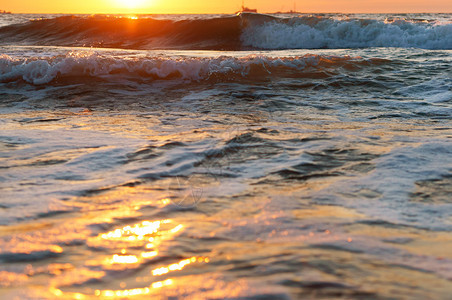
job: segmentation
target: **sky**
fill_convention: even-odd
[[[139,13],[233,13],[239,10],[241,6],[241,0],[226,1],[222,0],[101,0],[6,0],[0,0],[0,10],[10,11],[14,13],[85,13],[89,14],[102,13],[124,13],[128,14]],[[294,8],[294,3],[297,11],[309,13],[316,12],[372,13],[385,12],[452,12],[452,0],[446,0],[322,0],[282,0],[278,1],[272,0],[246,0],[245,5],[251,8],[257,8],[259,12],[265,12],[288,11]]]

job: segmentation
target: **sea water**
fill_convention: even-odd
[[[452,293],[452,14],[316,14],[267,15],[245,14],[236,15],[140,15],[136,16],[0,15],[0,297],[5,299],[102,298],[281,299],[334,298],[359,299],[447,299]]]

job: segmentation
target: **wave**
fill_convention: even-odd
[[[177,80],[200,81],[207,80],[228,81],[240,78],[248,78],[255,80],[271,76],[292,77],[315,76],[320,78],[331,76],[337,69],[354,69],[371,65],[376,65],[386,62],[381,59],[364,59],[359,57],[316,55],[307,55],[295,57],[269,57],[261,55],[252,55],[244,57],[233,57],[225,56],[213,58],[181,57],[117,57],[91,51],[72,51],[64,55],[59,55],[50,57],[14,58],[7,55],[0,55],[0,82],[4,83],[21,81],[37,85],[54,82],[68,78],[72,79],[95,78],[106,80],[117,78],[128,80]]]
[[[353,48],[382,47],[418,48],[429,49],[452,49],[452,24],[434,24],[426,22],[401,20],[387,20],[383,21],[362,19],[358,20],[336,20],[331,18],[311,17],[291,18],[284,22],[280,20],[269,22],[256,26],[247,27],[242,34],[243,45],[261,49],[330,49]]]
[[[88,17],[64,16],[51,19],[34,20],[23,24],[12,25],[0,28],[0,39],[3,44],[22,44],[44,46],[57,46],[98,47],[145,50],[156,49],[214,49],[231,50],[240,48],[241,20],[239,16],[193,20],[189,19],[175,21],[167,19],[161,20],[149,18],[134,19],[122,17],[94,16]]]
[[[0,45],[19,45],[97,47],[144,50],[159,49],[216,50],[300,49],[328,49],[378,47],[413,47],[427,49],[452,49],[452,24],[417,20],[337,19],[324,16],[300,16],[287,18],[258,14],[242,13],[241,15],[179,20],[167,19],[139,18],[135,19],[115,16],[68,16],[30,21],[25,23],[0,27]]]

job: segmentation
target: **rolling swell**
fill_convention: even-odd
[[[228,81],[246,78],[253,80],[263,80],[269,77],[299,78],[313,76],[317,78],[324,78],[334,75],[341,69],[353,70],[388,63],[388,60],[378,59],[364,59],[360,57],[317,55],[306,55],[294,57],[272,57],[260,55],[251,55],[243,57],[232,57],[222,56],[214,58],[159,57],[153,56],[146,57],[120,56],[112,56],[92,51],[73,51],[63,55],[57,55],[49,57],[16,58],[6,55],[0,55],[0,82],[6,83],[22,81],[33,84],[38,85],[69,79],[97,78],[101,80],[108,80],[119,78],[136,81],[169,80],[175,79],[193,81]]]
[[[148,18],[136,19],[102,16],[86,17],[65,16],[52,19],[35,20],[26,23],[7,26],[0,29],[0,39],[4,45],[16,43],[29,45],[50,46],[100,47],[143,50],[154,49],[203,49],[232,50],[240,48],[241,20],[239,16],[196,20],[182,20],[178,21],[168,20],[160,20]]]
[[[144,18],[133,19],[113,16],[68,16],[30,21],[26,23],[0,27],[0,44],[7,45],[66,46],[100,47],[145,50],[157,49],[202,50],[249,50],[272,49],[332,49],[382,47],[391,47],[433,49],[452,49],[452,25],[448,22],[442,24],[424,21],[391,19],[383,20],[359,19],[338,19],[322,16],[302,16],[283,18],[267,15],[245,13],[237,16],[227,16],[202,19],[185,19],[179,20]]]

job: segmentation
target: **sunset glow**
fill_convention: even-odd
[[[116,5],[119,7],[121,7],[131,9],[137,9],[142,8],[147,5],[152,1],[148,0],[115,0]]]
[[[190,1],[172,0],[103,0],[95,1],[81,0],[76,2],[44,0],[38,2],[30,0],[20,0],[14,1],[0,0],[0,9],[11,11],[15,13],[84,13],[88,14],[99,13],[140,13],[144,14],[189,13],[234,13],[241,8],[242,1],[222,1],[216,0],[207,2],[199,0]],[[415,0],[411,1],[403,0],[391,1],[387,0],[375,1],[351,1],[345,0],[335,1],[331,0],[321,1],[315,1],[299,0],[295,1],[287,0],[278,2],[267,0],[247,0],[244,4],[249,7],[258,9],[261,13],[295,10],[305,13],[326,12],[365,13],[426,12],[452,12],[452,2],[447,0],[437,0],[427,1]]]

